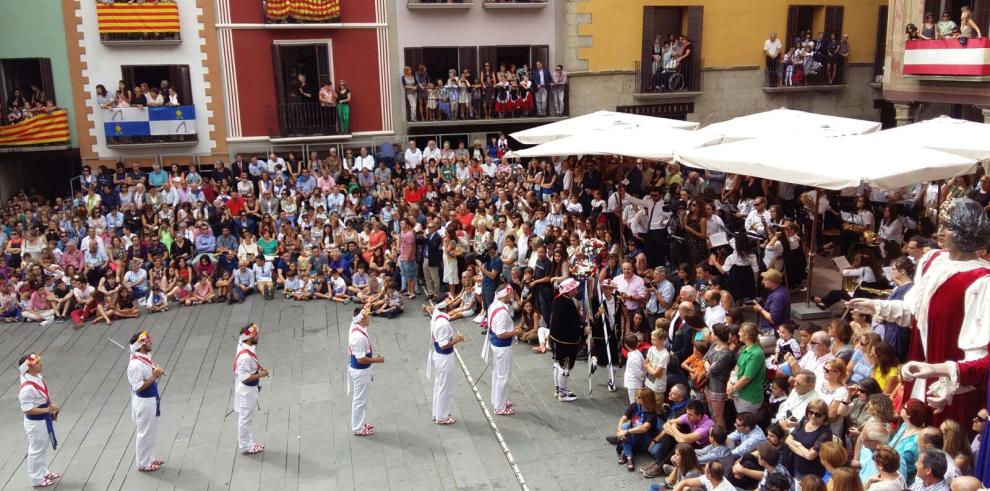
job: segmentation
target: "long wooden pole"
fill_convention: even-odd
[[[815,193],[814,205],[812,210],[813,214],[812,228],[810,238],[808,261],[808,283],[806,293],[806,301],[805,306],[810,307],[812,292],[812,287],[814,275],[814,266],[817,253],[817,231],[820,221],[819,205],[820,199],[820,189],[816,188]]]

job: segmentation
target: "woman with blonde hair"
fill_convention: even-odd
[[[845,467],[837,469],[830,479],[828,480],[826,490],[829,491],[863,491],[863,485],[859,477],[853,469]]]
[[[947,419],[940,424],[940,429],[943,435],[943,450],[955,460],[956,465],[959,469],[960,475],[966,475],[971,471],[974,461],[974,455],[969,442],[966,432],[956,420]]]
[[[961,6],[960,27],[960,37],[972,38],[976,37],[977,38],[982,37],[982,33],[978,25],[973,18],[971,10],[969,6]]]

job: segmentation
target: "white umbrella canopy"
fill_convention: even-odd
[[[880,129],[881,124],[876,122],[812,113],[781,108],[739,117],[706,126],[699,131],[722,135],[724,143],[755,138],[779,138],[789,136],[818,137],[831,137],[871,133]]]
[[[616,155],[653,160],[670,160],[677,150],[685,150],[715,144],[721,140],[719,136],[678,129],[667,129],[659,130],[636,127],[602,130],[594,130],[548,142],[529,148],[512,152],[512,156],[523,158],[576,155]]]
[[[541,144],[554,140],[583,133],[594,130],[602,130],[626,128],[636,128],[660,130],[674,128],[688,130],[693,130],[699,127],[698,123],[648,116],[608,111],[600,111],[589,114],[574,117],[510,134],[513,138],[524,144]]]
[[[979,160],[990,160],[990,125],[952,118],[944,115],[936,118],[878,132],[872,135],[887,145],[911,144],[960,155]]]
[[[907,144],[893,146],[881,144],[872,134],[859,136],[803,138],[799,139],[752,139],[678,152],[675,159],[691,167],[770,179],[797,184],[833,190],[856,186],[863,182],[880,189],[893,189],[921,182],[942,179],[975,172],[977,161],[971,158]]]

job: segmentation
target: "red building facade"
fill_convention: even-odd
[[[241,143],[257,142],[330,141],[392,133],[392,118],[389,99],[390,82],[385,74],[388,65],[386,0],[221,0],[218,18],[219,45],[222,58],[229,132],[228,141],[235,148]],[[349,131],[340,127],[333,111],[319,105],[318,92],[325,81],[332,81],[336,87],[342,79],[351,91]],[[307,4],[302,8],[319,7],[324,14],[320,17],[285,15],[285,4]]]

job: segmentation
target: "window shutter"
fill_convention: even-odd
[[[478,48],[473,46],[458,47],[458,58],[459,70],[458,74],[465,69],[468,70],[472,78],[478,74]]]
[[[990,0],[974,0],[973,5],[973,17],[983,33],[986,37],[988,30],[988,25],[990,25],[990,6]]]
[[[647,6],[643,11],[642,51],[640,65],[640,86],[638,92],[646,92],[648,87],[651,86],[653,53],[653,39],[656,33],[656,24],[655,20],[656,8]]]
[[[405,64],[411,67],[414,73],[416,72],[419,65],[423,64],[423,48],[404,48],[404,54]]]
[[[840,6],[827,6],[825,13],[825,28],[826,35],[835,33],[837,37],[840,41],[842,36],[844,7]]]
[[[877,77],[883,75],[885,56],[887,32],[888,6],[884,5],[879,7],[874,64],[874,81],[878,83]]]
[[[280,50],[278,45],[272,45],[272,58],[275,84],[276,94],[276,102],[280,104],[285,103],[286,98],[287,96],[285,86],[285,72],[284,74]]]
[[[494,46],[480,46],[478,49],[479,74],[485,63],[489,63],[491,65],[493,73],[497,71],[497,48]]]
[[[54,101],[56,100],[51,63],[50,58],[39,58],[38,63],[41,81],[42,85],[42,89],[45,93],[46,97]]]
[[[122,78],[126,85],[128,90],[132,89],[134,87],[136,79],[135,70],[135,66],[121,66]]]
[[[794,40],[798,34],[799,10],[799,6],[789,6],[788,11],[787,28],[784,45],[787,50],[794,46]]]
[[[922,12],[922,22],[918,24],[920,30],[920,24],[923,23],[924,14],[928,13],[932,13],[934,19],[932,20],[938,21],[940,17],[941,0],[925,0],[924,5],[924,12]]]
[[[169,78],[171,86],[175,88],[178,94],[180,104],[193,104],[191,87],[190,86],[191,82],[188,65],[169,65]]]
[[[334,82],[331,77],[330,54],[327,45],[319,44],[315,45],[314,44],[317,73],[317,79],[315,82],[315,87],[322,87],[323,83],[328,80]]]
[[[687,7],[687,30],[686,34],[691,44],[691,53],[688,60],[690,63],[690,69],[684,73],[685,77],[685,87],[690,90],[698,90],[700,87],[700,81],[702,66],[702,39],[704,6],[697,6],[695,7]]]
[[[550,65],[549,56],[549,47],[545,45],[530,46],[530,59],[529,63],[531,72],[535,67],[536,61],[541,61],[546,69]]]

